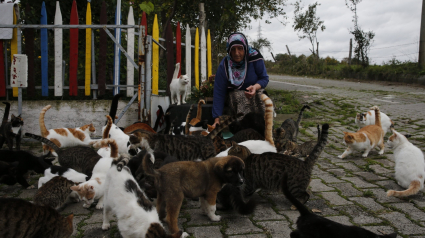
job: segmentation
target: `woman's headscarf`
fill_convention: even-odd
[[[246,76],[247,68],[248,63],[258,60],[262,60],[264,58],[259,51],[255,49],[250,47],[246,38],[244,34],[236,32],[231,34],[228,39],[226,46],[226,50],[228,54],[225,59],[225,64],[226,74],[228,79],[230,83],[230,87],[239,89],[243,84]],[[233,46],[243,46],[244,51],[245,55],[243,60],[237,63],[233,61],[230,53]]]

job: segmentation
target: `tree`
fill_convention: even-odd
[[[354,37],[355,43],[356,43],[354,51],[355,55],[354,59],[358,59],[356,60],[361,63],[361,65],[365,67],[369,65],[369,62],[368,53],[373,42],[373,39],[375,35],[374,31],[370,31],[366,32],[362,30],[358,24],[357,8],[357,4],[358,4],[363,0],[346,0],[346,6],[354,13],[353,20],[352,20],[354,24],[354,29],[350,29],[349,31]]]
[[[250,45],[254,48],[260,51],[261,53],[262,48],[267,48],[270,52],[272,49],[271,44],[269,40],[266,38],[258,38],[257,40],[253,41],[250,42]]]
[[[316,16],[316,9],[320,4],[316,2],[309,5],[307,10],[303,12],[303,8],[301,5],[301,0],[299,0],[294,4],[295,8],[294,13],[294,22],[293,27],[295,31],[298,31],[299,40],[307,38],[312,45],[312,49],[310,49],[313,55],[316,55],[315,47],[317,44],[317,32],[319,29],[323,31],[327,28],[323,25],[324,21],[321,21],[319,17]]]

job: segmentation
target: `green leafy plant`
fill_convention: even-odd
[[[196,101],[199,101],[200,99],[204,99],[208,97],[213,97],[214,82],[215,76],[216,75],[211,75],[208,79],[208,80],[203,81],[198,89],[194,86],[193,88],[192,86],[192,91],[190,97],[192,99]]]
[[[143,2],[138,6],[140,7],[142,11],[146,12],[146,14],[149,14],[154,11],[154,6],[152,2],[149,2],[145,1]]]

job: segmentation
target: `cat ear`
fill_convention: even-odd
[[[90,186],[88,190],[89,191],[94,191],[94,186]]]
[[[81,190],[79,186],[71,186],[70,189],[74,191],[80,191]]]
[[[236,147],[238,145],[235,141],[231,141],[231,143],[232,147]]]

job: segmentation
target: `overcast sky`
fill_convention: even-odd
[[[369,55],[372,63],[380,64],[384,61],[386,62],[394,57],[401,61],[409,60],[417,62],[418,54],[418,44],[420,32],[420,25],[422,4],[422,0],[364,0],[357,6],[358,20],[359,26],[365,31],[373,31],[375,35],[374,41]],[[348,57],[349,45],[349,41],[352,36],[349,32],[349,28],[353,27],[352,17],[353,13],[345,6],[345,0],[317,0],[321,5],[317,7],[317,15],[323,21],[326,28],[324,32],[318,31],[317,36],[319,43],[319,53],[320,57],[330,56],[340,60],[345,57]],[[262,36],[267,38],[272,44],[273,52],[275,55],[279,53],[288,53],[285,46],[287,44],[292,54],[298,55],[303,54],[310,55],[311,44],[308,39],[299,40],[297,34],[292,28],[293,22],[293,13],[294,7],[289,3],[294,3],[296,0],[288,0],[288,4],[285,8],[288,17],[286,26],[282,25],[278,20],[266,18],[261,21]],[[251,24],[251,29],[245,29],[244,33],[252,40],[257,39],[259,22],[253,20]],[[265,58],[271,60],[272,58],[270,52],[266,49],[262,49],[262,53]],[[303,0],[302,4],[305,10],[309,4],[317,2],[313,0]],[[271,24],[265,24],[266,19],[272,22]],[[353,50],[354,48],[354,38],[353,40]]]

